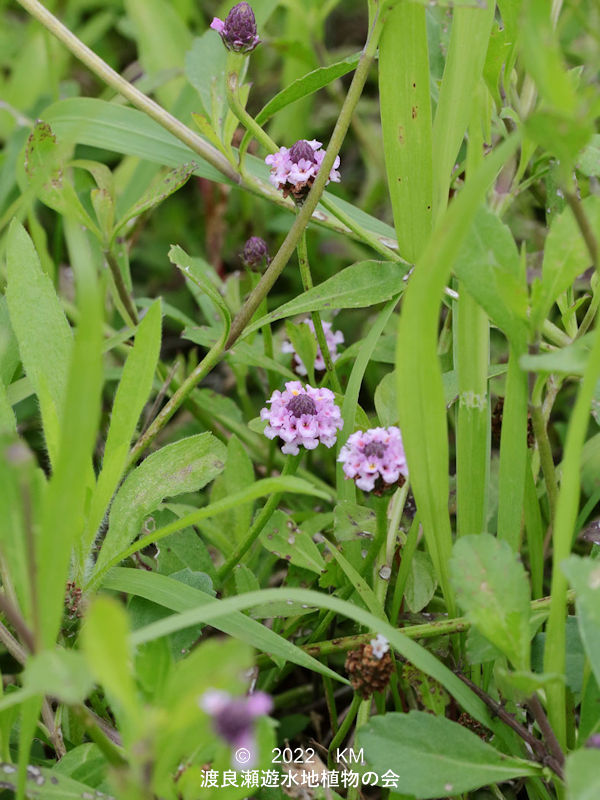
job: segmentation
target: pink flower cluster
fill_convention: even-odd
[[[323,330],[330,355],[333,363],[337,360],[339,356],[337,349],[338,344],[344,343],[344,334],[340,331],[333,331],[331,322],[322,322]],[[299,355],[295,351],[291,342],[287,340],[282,343],[282,353],[294,353],[294,369],[296,373],[302,376],[307,376],[307,370]],[[317,344],[317,351],[314,364],[314,368],[318,371],[323,371],[327,368],[320,348]],[[302,322],[308,325],[313,334],[315,334],[315,329],[314,324],[311,319],[307,318]]]
[[[291,194],[297,200],[303,200],[310,189],[319,170],[326,153],[321,147],[321,143],[315,140],[299,140],[291,148],[281,147],[279,152],[266,157],[265,161],[271,168],[270,180],[274,186],[283,191],[284,196]],[[338,168],[341,162],[338,155],[330,172],[329,181],[340,182],[340,175]]]
[[[307,384],[305,389],[299,381],[286,382],[284,392],[276,390],[268,402],[271,409],[263,408],[260,415],[261,419],[268,422],[263,433],[271,440],[278,436],[283,441],[282,452],[293,455],[298,454],[300,445],[309,450],[316,448],[320,442],[329,448],[336,442],[337,430],[343,427],[340,410],[335,404],[333,392],[325,388],[314,388]]]
[[[387,428],[379,427],[370,429],[365,432],[359,431],[351,435],[341,449],[338,459],[343,465],[343,470],[347,478],[354,479],[358,487],[364,491],[371,491],[376,488],[383,489],[397,483],[401,475],[407,478],[408,470],[400,430],[394,426]]]

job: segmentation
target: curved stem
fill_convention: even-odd
[[[231,346],[241,334],[258,307],[262,299],[270,290],[288,262],[315,210],[323,192],[336,157],[342,145],[375,56],[379,39],[383,25],[381,15],[375,21],[364,50],[360,59],[343,106],[335,126],[324,158],[314,183],[302,207],[279,250],[257,286],[249,296],[241,310],[233,321],[227,347]]]
[[[345,739],[357,714],[362,701],[359,695],[355,694],[349,709],[331,742],[328,755],[328,765],[331,770],[334,766],[333,755],[337,750],[339,746]]]
[[[17,0],[21,5],[70,50],[73,54],[104,82],[132,103],[135,107],[144,112],[236,184],[240,182],[240,177],[220,152],[154,101],[121,76],[93,51],[88,47],[37,0]]]
[[[244,539],[237,545],[221,567],[217,571],[217,577],[220,583],[223,584],[235,566],[240,563],[243,557],[254,543],[268,522],[275,511],[281,499],[283,493],[278,492],[270,496],[263,508],[259,513],[250,528]],[[293,475],[296,471],[300,461],[301,455],[288,457],[283,468],[281,475]]]

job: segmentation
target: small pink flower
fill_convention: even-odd
[[[338,459],[343,465],[343,470],[347,478],[354,479],[357,487],[367,492],[375,490],[379,492],[398,483],[401,476],[408,477],[408,470],[400,430],[394,426],[387,428],[377,427],[364,432],[358,431],[350,436],[341,449]]]
[[[271,167],[270,182],[282,191],[286,198],[290,193],[297,202],[302,202],[308,194],[325,156],[325,150],[321,149],[321,143],[316,140],[299,140],[290,148],[281,147],[279,152],[266,157],[265,162]],[[341,162],[338,155],[330,172],[328,182],[340,182],[340,175],[338,168]]]
[[[327,322],[323,322],[322,325],[332,362],[335,362],[339,357],[337,350],[337,346],[345,341],[342,331],[332,331],[332,323]],[[282,353],[294,353],[293,366],[294,370],[298,375],[305,376],[307,375],[306,367],[290,342],[287,340],[282,343]],[[315,371],[325,371],[326,367],[322,352],[317,344],[317,351],[314,364]],[[311,319],[307,318],[302,322],[308,325],[313,334],[315,334],[314,324]]]
[[[316,389],[308,385],[304,386],[298,381],[286,382],[284,392],[276,390],[267,402],[272,407],[261,409],[260,419],[268,422],[263,433],[270,439],[279,438],[283,441],[282,452],[297,456],[300,445],[309,450],[315,449],[320,442],[329,448],[335,444],[338,430],[343,427],[340,410],[335,404],[333,392],[325,388]]]
[[[257,760],[257,749],[255,739],[255,718],[269,714],[273,705],[271,697],[263,692],[257,692],[247,697],[234,697],[224,690],[208,689],[199,700],[200,708],[212,717],[215,732],[236,750],[243,749],[248,751],[248,758],[238,763],[235,757],[237,753],[233,753],[233,766],[244,769],[251,767]]]

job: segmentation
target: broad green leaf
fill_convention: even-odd
[[[400,775],[402,791],[422,800],[451,795],[455,796],[490,784],[541,773],[541,767],[531,762],[507,756],[481,740],[477,735],[455,722],[420,711],[412,711],[408,714],[392,713],[373,718],[358,730],[358,745],[363,748],[368,765],[380,776],[390,769]]]
[[[380,424],[385,427],[397,424],[398,418],[398,407],[396,393],[396,377],[393,371],[386,374],[375,389],[374,398],[374,402]]]
[[[600,686],[600,562],[589,558],[585,559],[578,556],[572,555],[561,566],[576,594],[577,618],[583,643],[597,682]]]
[[[71,748],[52,769],[54,775],[63,776],[86,783],[90,786],[97,787],[105,781],[108,766],[107,761],[98,746],[90,741]]]
[[[103,584],[103,588],[125,592],[146,598],[171,610],[179,613],[203,607],[212,608],[215,604],[219,605],[221,601],[192,587],[184,586],[172,578],[139,570],[115,567],[106,575]],[[234,610],[213,621],[213,627],[266,653],[275,659],[290,662],[335,679],[341,680],[337,674],[286,639],[240,612]]]
[[[591,748],[589,749],[580,749],[567,755],[565,772],[567,787],[567,800],[595,800],[600,794],[600,750]]]
[[[6,296],[11,324],[19,345],[19,350],[25,371],[33,386],[38,397],[47,445],[52,463],[56,462],[58,446],[60,418],[65,396],[70,359],[73,345],[72,333],[50,279],[43,273],[38,256],[26,231],[18,222],[14,221],[10,228],[7,243],[7,285]]]
[[[96,571],[108,563],[112,557],[132,542],[141,531],[144,520],[165,498],[199,490],[222,472],[225,466],[226,452],[225,446],[209,432],[182,439],[153,453],[129,475],[120,488],[112,504],[109,519],[109,528],[96,564]]]
[[[92,602],[85,616],[80,636],[82,649],[92,674],[105,690],[125,741],[131,743],[135,729],[141,730],[142,722],[133,671],[132,648],[130,637],[129,624],[125,610],[117,601],[106,596],[97,596]]]
[[[594,434],[587,440],[583,446],[581,454],[581,486],[586,496],[591,497],[600,487],[600,434]]]
[[[261,339],[257,339],[251,344],[238,340],[235,344],[228,352],[228,357],[238,363],[252,367],[260,367],[266,370],[269,370],[283,376],[287,380],[297,380],[298,376],[280,362],[266,356],[263,351],[263,344]],[[186,329],[182,333],[182,338],[186,338]]]
[[[388,15],[379,45],[379,75],[380,107],[387,177],[399,248],[402,255],[412,263],[416,260],[430,236],[433,216],[432,209],[433,178],[432,173],[432,121],[426,15],[425,9],[414,3],[399,3]]]
[[[284,318],[313,311],[330,310],[348,308],[358,308],[375,305],[399,294],[403,288],[402,278],[406,272],[406,266],[395,262],[363,261],[350,266],[267,315],[248,326],[244,331],[244,337],[266,324]]]
[[[427,553],[420,551],[416,551],[411,560],[411,567],[405,589],[404,597],[411,612],[417,613],[426,607],[433,596],[437,586],[437,582],[433,565],[430,558]]]
[[[578,170],[588,177],[600,175],[600,134],[594,134],[591,138],[590,143],[584,148],[577,161],[576,166]]]
[[[283,559],[299,567],[321,574],[326,568],[324,559],[309,534],[301,530],[290,517],[281,511],[275,511],[260,535],[261,544],[268,550],[278,557]]]
[[[454,613],[454,603],[447,570],[452,546],[452,538],[448,507],[449,486],[448,475],[448,434],[444,390],[438,356],[438,337],[439,311],[442,294],[454,262],[485,194],[498,172],[517,146],[517,138],[507,141],[487,157],[466,183],[438,224],[408,283],[398,329],[396,377],[397,381],[400,424],[411,477],[411,481],[429,551],[450,613]]]
[[[78,253],[71,256],[76,278],[78,302],[78,323],[72,350],[64,399],[60,407],[61,418],[60,435],[54,467],[45,495],[36,551],[38,576],[37,595],[39,605],[37,616],[40,640],[44,647],[54,646],[64,612],[65,588],[71,565],[72,549],[78,543],[82,534],[82,525],[93,477],[92,455],[97,441],[103,378],[102,361],[102,295],[97,282],[95,265],[91,256],[87,236],[77,223],[66,220],[67,240],[71,239],[70,226]]]
[[[115,396],[111,418],[105,446],[102,467],[92,499],[90,513],[87,525],[87,546],[90,546],[124,471],[131,441],[136,429],[139,417],[147,401],[150,392],[159,355],[161,338],[161,303],[158,299],[148,310],[138,327],[133,348],[127,358]]]
[[[251,486],[255,480],[254,466],[237,436],[232,435],[227,444],[227,457],[225,471],[214,482],[210,496],[211,503],[233,494]],[[222,553],[227,554],[248,532],[252,519],[254,503],[250,502],[238,506],[221,516],[216,525],[219,534],[218,538],[227,546],[220,545],[215,541]]]
[[[454,265],[454,272],[461,282],[461,287],[465,288],[485,310],[494,324],[498,326],[509,338],[522,337],[526,331],[527,299],[526,290],[519,278],[520,267],[518,251],[513,237],[508,227],[501,222],[498,216],[482,207],[477,213],[472,226],[464,242]]]
[[[499,540],[487,533],[461,537],[455,544],[450,565],[452,583],[458,603],[464,610],[468,619],[494,646],[501,650],[517,669],[529,669],[530,634],[529,629],[530,599],[530,589],[523,566],[508,543]]]
[[[354,540],[361,536],[371,538],[375,535],[376,520],[375,513],[372,509],[357,504],[349,501],[343,500],[338,503],[335,507],[334,514],[334,533],[337,541],[349,541]]]
[[[57,698],[61,703],[74,704],[82,703],[93,688],[93,680],[83,655],[76,650],[47,650],[33,656],[27,661],[23,676],[23,686],[32,692],[42,695],[47,695]]]
[[[585,243],[570,208],[566,208],[552,223],[545,244],[541,283],[534,285],[532,292],[533,300],[532,325],[539,327],[559,295],[571,285],[576,277],[590,266],[591,260]],[[593,194],[582,202],[583,209],[587,216],[593,230],[600,230],[600,198]]]
[[[315,385],[314,368],[314,364],[317,353],[317,343],[316,336],[310,328],[307,320],[296,324],[286,321],[285,326],[287,337],[292,345],[295,354],[299,359],[307,372],[308,380],[311,385]],[[294,366],[294,355],[292,358],[292,366]]]

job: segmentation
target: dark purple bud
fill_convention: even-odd
[[[298,164],[300,160],[305,160],[311,163],[316,163],[315,151],[306,140],[299,140],[289,149],[289,158],[293,163]]]
[[[263,261],[269,262],[268,246],[262,238],[255,236],[248,238],[244,246],[242,254],[242,260],[246,266],[252,268],[261,265]]]
[[[236,52],[247,53],[251,51],[259,44],[260,40],[257,34],[257,28],[254,13],[250,5],[246,2],[240,2],[231,9],[224,22],[215,17],[210,27],[219,32],[226,47]]]
[[[295,418],[299,418],[303,415],[308,415],[312,416],[316,415],[317,411],[315,403],[309,395],[305,394],[297,394],[287,403],[287,409]]]
[[[585,746],[587,748],[596,749],[600,749],[600,733],[595,733],[590,736],[587,740]]]
[[[364,449],[364,455],[368,458],[376,457],[382,459],[387,449],[387,445],[385,443],[376,441],[368,442]]]

